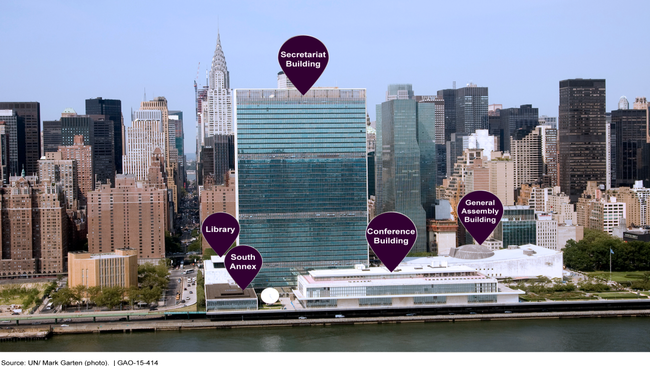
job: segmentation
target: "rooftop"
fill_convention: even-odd
[[[530,258],[534,258],[557,255],[560,252],[532,244],[520,245],[515,249],[507,249],[509,248],[493,251],[494,255],[486,258],[468,259],[470,258],[458,258],[447,256],[425,257],[408,257],[403,260],[410,265],[422,265],[431,263],[433,261],[447,261],[449,265],[458,265],[475,261],[478,262],[491,262],[511,260],[514,261]],[[524,253],[524,250],[533,251],[534,253],[530,256]],[[460,250],[464,246],[460,246],[457,250]]]

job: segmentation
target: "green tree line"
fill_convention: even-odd
[[[639,241],[635,241],[625,242],[619,238],[613,237],[605,232],[584,228],[584,238],[576,243],[574,240],[569,240],[564,251],[564,263],[566,267],[576,270],[583,271],[605,271],[609,270],[610,260],[610,249],[614,252],[611,256],[612,271],[645,271],[650,270],[650,243]]]
[[[86,300],[100,307],[106,307],[109,309],[113,309],[124,302],[128,302],[132,309],[135,303],[142,302],[149,304],[156,302],[162,295],[163,291],[167,288],[169,281],[169,276],[167,266],[162,262],[157,265],[148,263],[138,266],[138,287],[133,287],[127,288],[119,286],[109,287],[102,287],[98,286],[90,287],[79,285],[72,288],[63,288],[53,294],[52,299],[53,304],[57,306],[69,306],[75,304],[80,307],[82,301]]]

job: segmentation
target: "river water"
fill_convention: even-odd
[[[283,327],[201,330],[175,332],[165,331],[156,333],[59,335],[44,341],[0,343],[0,352],[12,351],[29,352],[41,351],[90,352],[96,351],[113,352],[119,351],[156,352],[255,352],[259,351],[342,352],[360,351],[373,352],[389,351],[396,352],[428,352],[451,351],[456,352],[489,351],[593,351],[650,351],[650,318],[595,318],[591,319],[556,319],[534,320],[482,321],[429,323],[314,326],[310,327]]]

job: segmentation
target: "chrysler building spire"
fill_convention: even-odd
[[[229,75],[220,39],[220,34],[218,31],[216,48],[215,50],[209,75],[209,85],[207,98],[207,102],[203,107],[203,119],[205,122],[202,127],[203,129],[201,145],[205,145],[205,138],[216,135],[232,135],[234,131],[232,121],[232,92],[230,88]]]
[[[209,85],[210,89],[229,89],[229,75],[225,58],[221,44],[220,39],[220,34],[218,33],[217,39],[217,43],[212,61],[212,62],[209,80]]]

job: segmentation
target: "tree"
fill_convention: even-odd
[[[169,282],[168,277],[169,275],[167,267],[164,264],[154,265],[150,263],[145,263],[145,264],[138,266],[138,282],[142,288],[151,288],[155,287],[166,288]]]
[[[75,296],[71,289],[66,287],[61,289],[55,293],[54,294],[52,298],[53,305],[58,306],[69,306],[72,302],[73,301]]]
[[[98,286],[94,286],[87,289],[87,292],[89,296],[90,301],[97,305],[99,307],[100,307],[104,306],[104,302],[102,296],[102,288]]]
[[[29,295],[25,297],[22,303],[22,310],[26,312],[30,306],[31,306],[35,299],[35,297],[31,294],[29,294]]]
[[[188,246],[188,251],[191,252],[199,252],[201,251],[202,243],[200,239],[198,239],[194,241]]]
[[[126,290],[126,295],[128,299],[132,310],[134,307],[134,303],[139,302],[142,298],[141,294],[141,290],[137,287],[131,287],[127,289]]]
[[[202,259],[205,260],[210,260],[211,258],[211,256],[215,256],[218,254],[211,248],[206,248],[203,253],[203,255]]]
[[[168,253],[178,253],[183,251],[182,248],[180,239],[180,235],[176,235],[172,236],[167,230],[165,233],[165,252]]]
[[[106,287],[102,289],[102,296],[104,304],[111,310],[122,302],[124,298],[124,293],[125,291],[123,287],[119,286],[112,287]]]
[[[148,304],[150,304],[157,301],[160,297],[162,293],[162,289],[161,288],[156,286],[157,287],[149,288],[145,288],[141,289],[141,294],[142,300]]]
[[[85,286],[80,284],[71,289],[74,296],[73,299],[77,304],[78,309],[80,306],[81,301],[85,298],[87,298],[87,294],[88,288]]]

